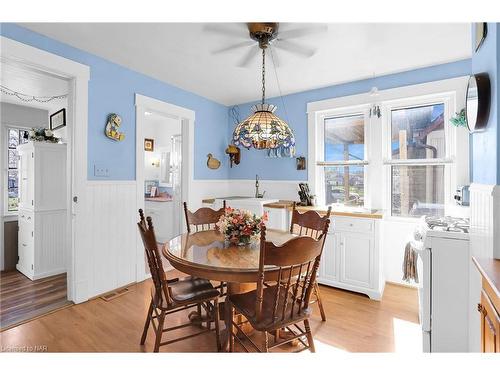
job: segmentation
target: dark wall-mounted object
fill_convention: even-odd
[[[55,130],[63,127],[66,126],[66,112],[65,108],[62,109],[52,114],[49,119],[50,126],[50,130]]]
[[[296,169],[299,170],[305,170],[306,168],[306,158],[302,156],[296,158]]]
[[[491,96],[491,89],[489,77],[487,73],[478,73],[480,74],[471,75],[469,79],[466,96],[466,107],[465,109],[468,129],[472,134],[472,132],[484,129],[487,125],[489,116]]]
[[[475,51],[477,52],[482,45],[487,35],[487,23],[485,22],[477,22],[479,23],[475,23],[474,29],[475,33]]]
[[[233,167],[233,163],[237,165],[240,163],[241,153],[240,148],[234,145],[231,144],[226,148],[225,153],[229,155],[230,161],[230,165],[231,169]]]

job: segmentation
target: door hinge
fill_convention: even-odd
[[[34,157],[34,153],[32,151],[31,155],[33,159]]]
[[[34,200],[32,200],[32,207],[34,204]]]
[[[32,237],[34,237],[34,232],[32,230],[32,234],[31,232]]]
[[[33,268],[33,263],[31,266],[32,271],[34,267]]]

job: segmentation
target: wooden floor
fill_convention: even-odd
[[[101,299],[95,299],[79,305],[74,305],[0,333],[0,339],[3,350],[18,347],[46,347],[49,352],[130,352],[153,351],[153,333],[150,328],[145,347],[140,347],[139,342],[149,302],[150,295],[151,279],[130,287],[131,292],[107,302]],[[317,352],[322,353],[337,351],[360,352],[391,352],[398,351],[421,352],[421,332],[418,323],[418,299],[416,290],[388,284],[381,302],[373,301],[362,295],[322,286],[321,291],[328,320],[322,323],[316,307],[311,322]],[[215,337],[211,334],[205,334],[197,337],[161,347],[159,351],[170,352],[215,352]],[[170,315],[166,326],[186,320],[186,311]],[[188,331],[195,331],[197,327],[187,327]]]
[[[5,329],[13,325],[33,318],[39,316],[68,304],[67,297],[67,290],[66,273],[33,281],[17,271],[0,272],[0,329]]]

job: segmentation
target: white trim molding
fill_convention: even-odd
[[[152,112],[176,120],[180,121],[182,132],[182,200],[187,202],[189,206],[194,206],[195,201],[194,197],[197,189],[193,188],[194,172],[194,134],[195,112],[192,110],[135,93],[136,119],[136,208],[135,217],[137,217],[137,210],[144,207],[144,131],[143,126],[145,119],[145,111]],[[136,232],[136,281],[139,282],[144,280],[148,275],[145,269],[144,248],[141,240]]]
[[[68,217],[67,243],[70,244],[67,259],[68,289],[68,299],[77,303],[85,301],[89,298],[89,269],[90,263],[87,240],[88,235],[86,223],[92,220],[86,216],[89,212],[86,208],[87,150],[88,102],[88,82],[90,78],[90,68],[82,64],[8,38],[0,36],[0,47],[2,63],[19,65],[27,69],[36,70],[65,79],[69,82],[68,109],[68,149],[68,193],[67,200],[69,209]],[[77,202],[73,202],[73,197],[78,197]]]

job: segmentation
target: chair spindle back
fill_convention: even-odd
[[[301,213],[296,209],[295,201],[293,205],[291,224],[290,227],[290,233],[299,235],[300,236],[308,236],[317,239],[320,237],[324,230],[326,223],[331,221],[329,219],[331,212],[331,206],[329,206],[326,214],[322,216],[317,212],[312,210]]]
[[[153,282],[155,290],[154,302],[157,306],[161,306],[163,300],[169,305],[172,301],[169,290],[167,279],[164,270],[154,231],[153,223],[151,217],[144,218],[143,209],[139,209],[140,221],[137,223],[144,246],[147,259]]]
[[[320,262],[321,255],[328,228],[329,221],[327,221],[323,231],[317,239],[307,236],[294,238],[279,246],[265,240],[266,228],[262,227],[259,266],[259,274],[257,283],[256,314],[256,320],[263,319],[263,301],[266,288],[273,288],[269,291],[274,294],[273,299],[272,318],[274,322],[292,318],[308,307],[311,294]],[[267,266],[274,266],[271,271]]]
[[[209,230],[215,229],[215,224],[219,221],[220,217],[225,214],[226,206],[226,202],[224,199],[222,208],[218,210],[214,210],[210,208],[206,207],[201,208],[194,212],[189,211],[186,202],[183,203],[184,207],[185,217],[187,229],[188,233],[192,233],[192,228],[194,232]]]

